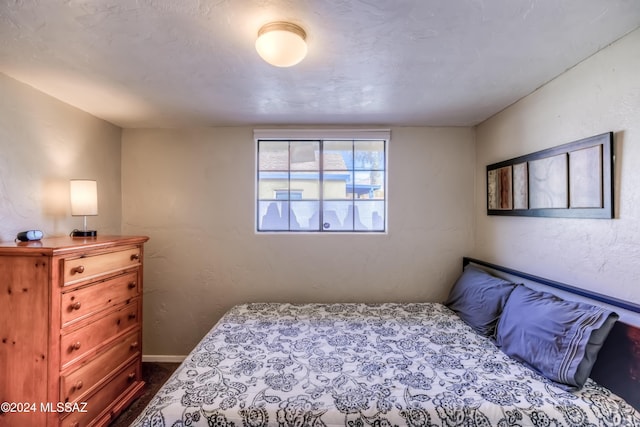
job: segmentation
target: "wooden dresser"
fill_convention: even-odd
[[[142,393],[144,385],[141,375],[141,330],[143,268],[143,245],[149,238],[140,236],[100,236],[92,238],[49,238],[34,242],[0,243],[0,426],[105,426]]]

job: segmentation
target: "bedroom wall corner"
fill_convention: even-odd
[[[68,235],[72,229],[82,227],[82,218],[70,216],[69,195],[69,178],[97,179],[99,216],[87,218],[89,226],[102,234],[119,234],[121,229],[121,128],[93,116],[47,95],[0,72],[0,179],[0,241],[12,241],[18,232],[31,229],[40,229],[47,236]]]
[[[514,268],[634,302],[640,304],[640,291],[636,285],[640,280],[638,261],[640,257],[640,182],[640,97],[640,28],[607,47],[493,117],[477,126],[476,190],[479,197],[476,206],[476,245],[474,256]],[[609,131],[614,131],[615,167],[615,219],[566,219],[490,216],[486,215],[486,165]]]

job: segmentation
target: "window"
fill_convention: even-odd
[[[349,131],[340,133],[335,131],[290,131],[280,137],[276,131],[256,131],[257,153],[257,184],[256,229],[260,232],[364,232],[384,233],[386,229],[386,167],[388,131]]]

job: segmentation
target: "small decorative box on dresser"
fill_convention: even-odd
[[[0,426],[55,426],[74,427],[106,425],[142,393],[144,385],[141,375],[141,332],[143,261],[143,245],[149,238],[141,236],[101,236],[90,238],[49,238],[38,241],[0,244]]]

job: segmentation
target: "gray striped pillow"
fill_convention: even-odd
[[[522,362],[549,379],[568,388],[581,388],[589,376],[598,353],[617,318],[617,314],[603,308],[580,302],[568,301],[548,293],[533,290],[523,285],[518,285],[509,297],[497,325],[496,343],[504,353]]]

